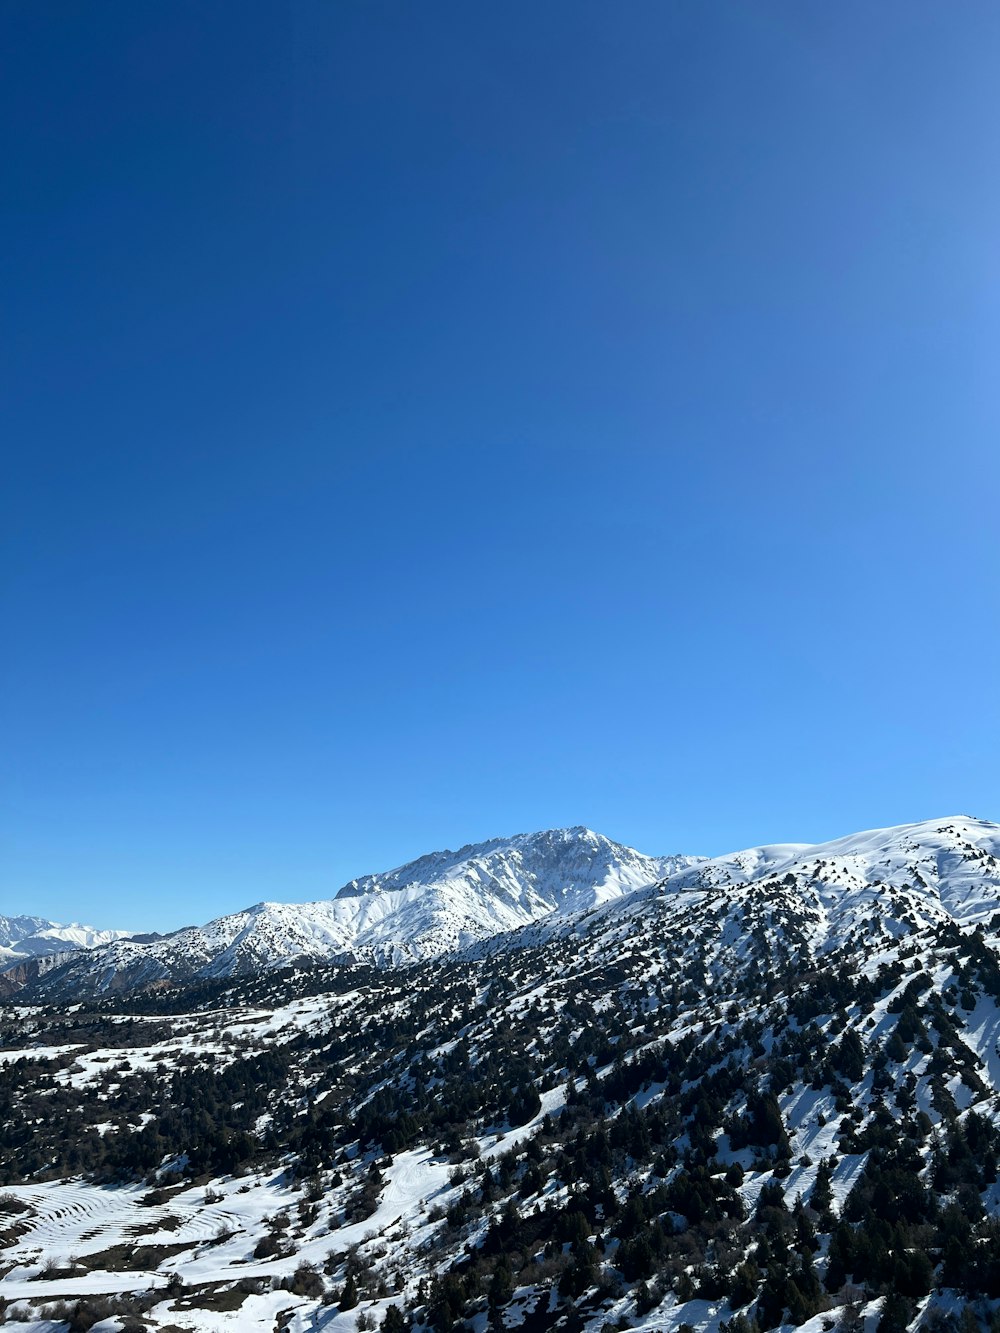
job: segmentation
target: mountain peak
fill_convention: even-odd
[[[605,884],[608,894],[598,894],[598,900],[615,895],[618,872],[623,869],[629,888],[649,881],[664,860],[645,856],[581,825],[519,834],[431,853],[390,871],[356,878],[339,890],[334,901],[390,892],[441,892],[462,882],[498,899],[519,901],[533,918],[543,912],[531,909],[524,894],[539,893],[551,909],[570,892],[587,894]]]

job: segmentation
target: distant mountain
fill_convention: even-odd
[[[697,864],[698,857],[649,857],[582,827],[513,836],[428,855],[397,869],[350,882],[333,899],[301,904],[262,903],[230,915],[151,940],[121,939],[103,945],[45,975],[45,986],[53,994],[129,988],[157,982],[244,975],[301,961],[360,961],[396,966],[458,950],[475,942],[553,914],[568,915],[592,909]]]
[[[1000,824],[964,815],[858,833],[823,844],[767,845],[697,862],[598,911],[575,917],[545,919],[507,936],[494,936],[469,951],[470,957],[555,943],[589,955],[616,954],[622,938],[641,942],[708,928],[691,922],[711,922],[712,949],[704,953],[705,968],[717,980],[744,974],[749,964],[781,949],[805,959],[889,949],[916,932],[934,933],[953,926],[1000,931]]]
[[[77,924],[63,925],[35,916],[0,916],[0,964],[15,960],[58,954],[80,949],[87,949],[125,937],[128,932],[120,930],[100,930],[89,926]]]

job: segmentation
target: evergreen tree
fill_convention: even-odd
[[[349,1273],[346,1280],[339,1302],[339,1309],[343,1311],[347,1311],[356,1307],[359,1299],[356,1282],[353,1273]]]
[[[891,1290],[884,1299],[882,1311],[876,1333],[905,1333],[914,1315],[914,1305],[908,1298],[897,1292]]]
[[[407,1319],[396,1304],[390,1304],[386,1309],[381,1326],[382,1333],[405,1333],[409,1326]]]

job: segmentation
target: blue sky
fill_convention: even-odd
[[[1000,200],[1000,9],[985,3],[514,3],[105,3],[7,2],[0,16],[6,67],[0,80],[3,436],[2,910],[163,929],[259,900],[324,897],[353,875],[496,834],[583,822],[649,852],[723,850],[959,812],[998,818]]]

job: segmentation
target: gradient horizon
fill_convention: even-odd
[[[161,931],[260,901],[327,897],[352,877],[495,836],[581,823],[648,853],[715,853],[960,813],[998,819],[1000,190],[996,168],[1000,10],[909,4],[530,5],[246,3],[87,6],[54,2],[5,5],[0,127],[6,188],[0,207],[3,277],[3,618],[0,912]]]

